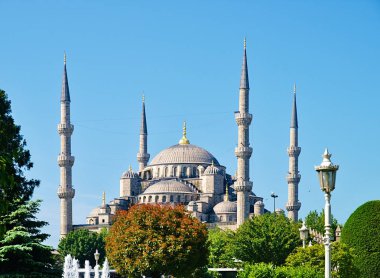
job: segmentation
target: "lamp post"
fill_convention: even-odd
[[[97,248],[96,251],[94,254],[94,255],[96,262],[96,267],[98,265],[98,261],[100,256],[100,252],[99,254]]]
[[[279,196],[277,195],[273,192],[271,194],[272,199],[273,197],[274,202],[274,206],[273,213],[275,213],[275,199]]]
[[[308,237],[309,230],[308,229],[305,224],[305,222],[303,222],[303,224],[301,228],[299,229],[300,233],[300,237],[303,243],[303,248],[305,248],[305,243]]]
[[[325,235],[324,239],[325,251],[325,278],[331,278],[331,269],[330,246],[330,231],[331,223],[330,225],[331,213],[331,208],[330,203],[331,193],[335,188],[336,175],[336,171],[339,169],[339,165],[333,165],[330,159],[331,155],[326,148],[324,153],[322,162],[319,166],[315,166],[315,170],[317,171],[319,179],[321,189],[325,194]]]

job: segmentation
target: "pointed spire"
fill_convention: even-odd
[[[229,196],[228,187],[228,183],[226,179],[226,192],[224,197],[224,201],[227,202],[229,201]]]
[[[133,172],[132,166],[130,164],[129,167],[128,171],[130,172]]]
[[[296,85],[294,82],[293,93],[294,97],[293,98],[293,107],[292,111],[290,127],[293,128],[298,128],[298,120],[297,113],[296,96]]]
[[[67,75],[66,64],[66,53],[64,53],[64,69],[63,74],[62,87],[61,98],[61,102],[66,102],[66,101],[70,102],[70,99],[69,88]]]
[[[244,48],[243,59],[242,68],[240,84],[240,89],[249,89],[248,69],[247,61],[246,48],[246,40],[244,37]]]
[[[183,135],[179,142],[180,145],[185,145],[190,144],[190,143],[186,136],[187,135],[186,126],[186,121],[184,121],[183,126]]]
[[[142,114],[141,121],[140,134],[147,134],[147,125],[146,121],[145,106],[145,97],[143,94],[142,99]]]
[[[106,201],[105,200],[106,198],[105,193],[103,190],[102,197],[102,206],[105,207],[106,205]]]

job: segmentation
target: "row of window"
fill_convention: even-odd
[[[193,196],[185,195],[183,200],[181,202],[181,195],[175,195],[177,196],[171,195],[167,196],[165,195],[161,196],[161,201],[159,195],[150,196],[152,195],[148,196],[140,196],[138,201],[140,202],[138,203],[164,203],[169,202],[173,203],[174,202],[178,203],[185,202],[185,203],[196,200],[196,196]]]

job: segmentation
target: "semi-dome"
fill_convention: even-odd
[[[213,155],[204,149],[195,145],[189,144],[178,144],[165,149],[156,155],[151,162],[150,165],[175,164],[212,164],[212,161],[215,165],[219,165],[219,163]]]
[[[131,165],[128,170],[129,171],[125,171],[122,175],[121,178],[126,179],[138,178],[138,174],[132,170],[132,169]]]
[[[165,180],[156,183],[148,187],[143,193],[144,195],[147,194],[153,194],[172,193],[193,193],[193,191],[186,185],[178,181],[174,180]]]
[[[213,164],[209,166],[208,166],[204,172],[205,175],[215,175],[220,173],[220,169]]]
[[[221,202],[216,205],[215,205],[213,209],[216,214],[231,213],[236,213],[237,211],[237,204],[236,202],[228,201],[225,201]]]

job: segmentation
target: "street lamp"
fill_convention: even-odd
[[[308,237],[309,230],[308,229],[305,224],[305,222],[303,222],[303,224],[301,228],[299,229],[300,233],[300,237],[303,243],[303,248],[305,248],[305,243]]]
[[[330,225],[331,213],[331,208],[330,203],[331,193],[335,188],[336,175],[336,171],[339,169],[339,165],[333,165],[330,159],[331,155],[326,148],[324,153],[322,162],[319,166],[315,166],[315,170],[317,171],[319,179],[321,189],[325,194],[325,235],[324,239],[325,251],[325,278],[331,278],[331,269],[330,246],[330,231],[331,223]]]
[[[273,213],[275,213],[275,199],[279,196],[277,195],[273,192],[272,191],[271,196],[274,200],[274,206]]]
[[[99,254],[97,248],[96,251],[94,254],[94,255],[96,262],[96,267],[98,265],[98,261],[100,256],[100,252]]]

